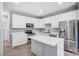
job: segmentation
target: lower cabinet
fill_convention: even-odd
[[[16,33],[12,33],[12,47],[14,47],[22,45],[27,43],[27,35],[23,32],[14,32]]]
[[[34,40],[31,40],[31,50],[34,54],[39,56],[43,55],[43,50],[42,52],[43,48],[42,46],[44,46],[40,43]]]
[[[55,46],[53,47],[42,43],[34,40],[31,40],[31,50],[35,55],[42,56],[57,56],[57,46]]]

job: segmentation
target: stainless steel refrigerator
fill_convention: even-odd
[[[59,22],[59,36],[60,38],[64,38],[65,39],[64,42],[64,49],[67,51],[74,53],[78,53],[79,45],[79,21],[77,20],[72,20],[70,21],[63,21]]]

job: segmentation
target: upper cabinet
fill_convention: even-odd
[[[63,21],[76,20],[77,18],[77,10],[72,11],[68,12],[58,15],[59,21]]]
[[[42,20],[43,19],[37,19],[37,21],[34,25],[34,28],[45,28],[44,24]]]
[[[12,28],[26,28],[25,21],[26,21],[26,17],[24,16],[13,14],[12,15]]]
[[[78,10],[73,10],[75,11],[71,11],[64,13],[53,16],[41,19],[38,19],[25,16],[20,15],[12,14],[12,28],[26,28],[26,23],[33,23],[34,24],[34,28],[45,28],[45,24],[50,23],[51,23],[51,28],[58,28],[59,26],[59,22],[62,21],[76,20],[77,18],[77,14]]]
[[[43,20],[45,24],[46,23],[51,23],[52,24],[52,28],[58,28],[59,26],[59,22],[62,21],[63,21],[76,20],[77,20],[77,12],[79,11],[75,10],[74,11],[70,11],[65,13],[59,14],[54,16],[48,17]]]
[[[30,23],[34,24],[34,28],[44,28],[44,26],[42,20],[40,19],[33,18],[25,16],[20,15],[12,14],[12,28],[26,28],[26,23]]]
[[[58,17],[54,16],[50,16],[52,17],[44,18],[43,22],[45,23],[43,24],[49,24],[50,23],[51,24],[51,28],[58,28]]]

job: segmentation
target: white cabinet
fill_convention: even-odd
[[[58,28],[59,26],[59,22],[55,21],[56,22],[52,23],[52,28]]]
[[[26,28],[26,23],[33,23],[34,24],[34,28],[45,28],[44,24],[49,23],[53,24],[52,25],[52,28],[58,28],[60,26],[58,26],[60,21],[64,21],[75,20],[77,19],[77,14],[78,10],[73,10],[75,11],[72,11],[64,13],[57,15],[49,17],[42,19],[38,19],[25,16],[20,15],[12,14],[12,27],[15,28]]]
[[[26,28],[25,22],[26,20],[25,16],[18,15],[14,14],[12,14],[12,28]]]
[[[31,40],[31,51],[35,54],[39,56],[42,56],[43,54],[43,45],[41,43],[34,40]]]
[[[44,25],[45,24],[43,24],[37,23],[39,24],[35,24],[34,27],[35,28],[45,28]]]
[[[45,42],[41,40],[46,38],[42,38],[40,37],[40,40],[36,38],[35,40],[33,37],[31,41],[31,50],[34,54],[38,56],[63,56],[64,55],[64,40],[62,40],[60,39],[61,41],[58,42],[58,41],[55,42],[55,41],[53,42],[53,41],[50,41],[48,45],[47,43],[49,40],[47,39],[47,42],[46,41]],[[50,45],[51,42],[53,43],[56,43],[56,45]],[[52,38],[52,39],[55,39],[55,38]],[[59,38],[57,40],[59,39]],[[39,36],[38,36],[39,37]],[[46,37],[46,36],[45,37]],[[50,39],[51,40],[51,39]],[[60,47],[61,47],[61,48]]]
[[[33,18],[25,16],[14,14],[12,14],[12,28],[26,28],[26,23],[32,23],[34,24],[38,21],[34,18]]]
[[[53,16],[45,18],[43,20],[44,23],[51,23],[52,24],[52,28],[58,28],[59,26],[59,22],[62,21],[63,21],[76,20],[77,19],[77,15],[78,11],[76,10],[72,11],[71,11],[64,13]]]
[[[63,21],[76,20],[77,18],[77,10],[72,11],[68,12],[58,15],[58,19],[59,21]]]
[[[51,17],[50,17],[43,19],[44,24],[51,23],[51,28],[58,28],[58,17],[57,16],[53,16]]]
[[[33,23],[34,24],[34,28],[44,28],[44,25],[42,19],[38,19],[25,16],[14,14],[12,14],[12,28],[26,28],[26,23]]]
[[[40,42],[34,40],[30,41],[32,42],[31,45],[31,51],[38,56],[57,56],[57,46],[53,46],[55,47],[48,45],[44,44]]]
[[[41,19],[37,19],[36,23],[34,24],[34,28],[45,28],[43,21]]]
[[[22,45],[27,43],[27,35],[23,32],[16,32],[12,33],[12,47],[14,47]]]

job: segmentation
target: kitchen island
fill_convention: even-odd
[[[30,39],[31,37],[31,49],[32,53],[33,53],[38,56],[63,56],[64,54],[64,39],[63,38],[59,38],[47,36],[41,35],[36,35],[34,36],[29,36]]]

